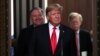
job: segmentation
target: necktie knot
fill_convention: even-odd
[[[53,27],[53,30],[57,29],[55,28],[57,27]]]

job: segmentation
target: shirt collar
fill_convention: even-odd
[[[80,29],[75,32],[79,34],[79,33]]]
[[[49,21],[49,26],[51,30],[53,27],[54,27]],[[56,27],[58,30],[60,25],[60,24],[57,26]]]

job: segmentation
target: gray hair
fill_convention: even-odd
[[[82,15],[76,12],[71,12],[68,17],[68,21],[70,22],[74,17],[79,17],[81,22],[83,21]]]

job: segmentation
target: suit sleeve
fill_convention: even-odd
[[[92,44],[91,37],[89,33],[87,34],[88,38],[87,37],[88,43],[87,41],[88,45],[87,43],[88,50],[87,48],[88,52],[88,56],[92,56],[93,47]]]
[[[28,47],[29,48],[28,51],[28,56],[36,56],[36,33],[34,29],[33,34]]]
[[[25,33],[24,30],[22,30],[19,36],[17,41],[17,45],[15,53],[15,56],[23,56],[24,55],[25,56],[25,42],[24,44],[25,40],[24,42],[25,37],[24,39],[25,35],[24,37]]]

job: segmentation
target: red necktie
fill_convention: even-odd
[[[56,35],[56,31],[55,33],[56,28],[54,26],[53,31],[51,37],[51,44],[53,55],[54,53],[56,48],[57,40]]]
[[[80,52],[79,43],[79,39],[77,31],[75,34],[76,44],[77,52],[77,56],[80,56]]]

